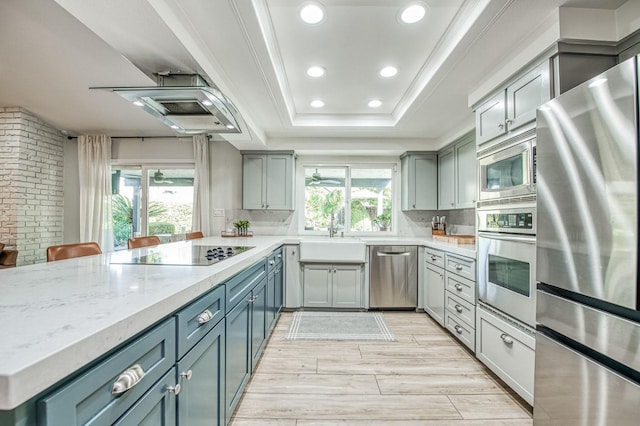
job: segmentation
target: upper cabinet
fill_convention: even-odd
[[[422,152],[407,152],[401,156],[402,178],[401,207],[403,211],[418,210],[438,210],[438,159],[436,153]]]
[[[294,166],[295,158],[293,152],[277,153],[251,152],[243,152],[243,209],[250,210],[294,210]]]
[[[536,108],[551,98],[550,69],[550,61],[546,60],[521,74],[517,79],[488,97],[485,101],[476,108],[476,144],[480,145],[517,129],[525,124],[535,120],[536,114]]]
[[[476,199],[477,183],[476,160],[476,145],[473,131],[463,136],[438,153],[438,210],[444,210],[474,208]]]
[[[599,44],[593,45],[582,43],[559,42],[531,62],[536,65],[524,67],[494,92],[488,94],[473,108],[476,113],[476,143],[479,146],[496,139],[503,140],[513,137],[512,132],[527,130],[522,127],[535,121],[537,108],[552,98],[605,71],[616,64],[617,47]]]

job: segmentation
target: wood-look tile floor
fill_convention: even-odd
[[[384,318],[398,341],[393,342],[375,341],[291,341],[286,339],[292,313],[283,313],[265,349],[254,376],[248,385],[232,419],[231,426],[277,425],[282,426],[374,425],[441,426],[532,426],[532,421],[529,406],[519,398],[449,334],[424,313],[408,312],[384,312]]]

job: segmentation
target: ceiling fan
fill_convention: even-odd
[[[174,181],[166,180],[163,173],[158,169],[155,173],[154,171],[153,180],[154,184],[155,183],[172,184],[173,182]]]
[[[315,169],[315,171],[312,175],[310,179],[309,185],[333,184],[340,184],[342,183],[338,180],[332,179],[323,179],[318,171],[318,169]]]

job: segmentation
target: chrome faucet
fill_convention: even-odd
[[[335,216],[332,210],[330,218],[329,234],[329,237],[332,238],[335,236],[336,232],[334,225]]]

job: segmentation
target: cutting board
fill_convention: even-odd
[[[432,235],[433,241],[443,242],[451,244],[462,245],[470,245],[475,244],[475,235]]]

